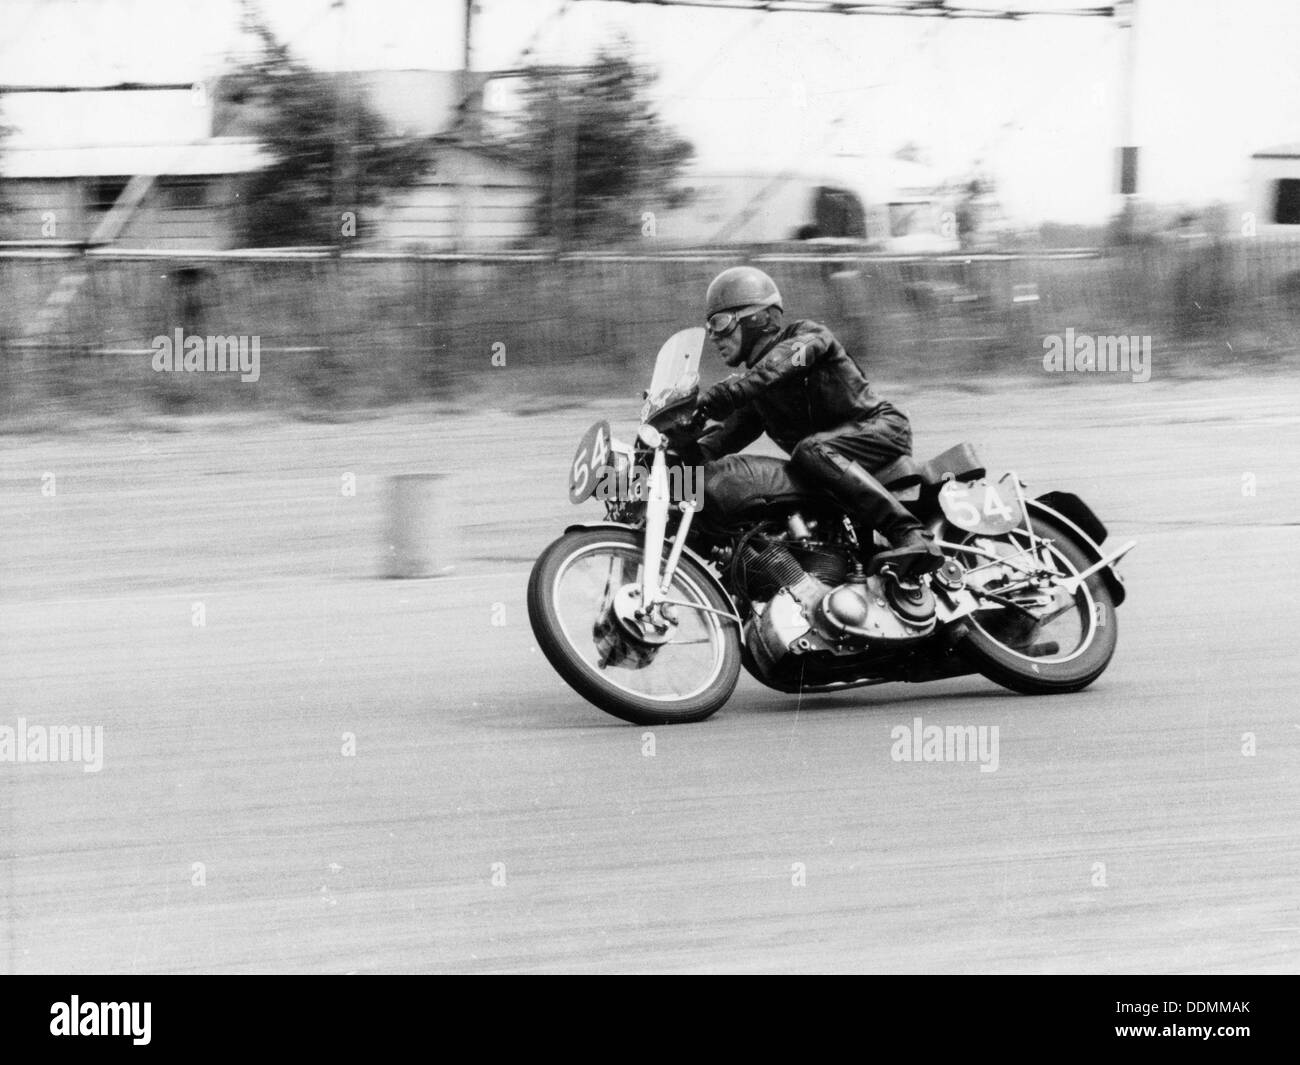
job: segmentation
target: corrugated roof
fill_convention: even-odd
[[[5,93],[4,100],[4,122],[15,130],[6,144],[8,150],[80,148],[90,146],[137,145],[145,142],[156,145],[185,145],[212,135],[211,106],[207,97],[188,90],[167,89],[122,91],[108,89],[71,92],[38,91]]]
[[[1269,148],[1262,149],[1252,154],[1252,158],[1300,158],[1300,142],[1280,145]]]
[[[9,149],[0,156],[0,171],[6,179],[19,179],[149,175],[174,176],[243,173],[264,167],[271,160],[255,140],[243,138],[218,138],[185,145],[116,145],[78,148],[47,148]]]
[[[60,178],[90,176],[188,175],[249,172],[267,164],[270,157],[260,151],[248,119],[256,114],[257,104],[248,105],[246,115],[223,99],[238,77],[228,76],[198,92],[183,88],[91,89],[62,92],[53,87],[6,93],[4,121],[14,129],[0,157],[0,176],[8,178]],[[395,131],[411,136],[446,135],[456,122],[463,84],[459,72],[419,70],[341,71],[331,75],[362,88],[372,104]],[[223,112],[217,126],[226,136],[212,137],[215,106]],[[480,89],[488,75],[475,72],[470,79]],[[472,151],[488,151],[482,146],[465,146]]]

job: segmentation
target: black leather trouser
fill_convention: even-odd
[[[860,522],[877,530],[895,545],[904,534],[921,530],[920,523],[872,474],[904,455],[911,453],[911,430],[906,415],[888,407],[869,418],[847,423],[832,430],[806,437],[797,444],[791,454],[791,463],[797,473],[833,496]]]

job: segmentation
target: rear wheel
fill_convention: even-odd
[[[540,555],[530,576],[527,601],[532,630],[549,662],[574,690],[601,709],[621,719],[643,725],[697,722],[710,716],[726,702],[737,684],[741,662],[739,632],[735,621],[694,607],[706,607],[729,614],[735,609],[697,562],[682,556],[667,597],[679,603],[671,608],[660,632],[639,624],[632,615],[639,601],[642,566],[642,539],[630,530],[613,528],[576,531],[560,538]]]
[[[1075,542],[1069,532],[1042,515],[1032,516],[1041,565],[1034,562],[1030,535],[1019,529],[998,537],[966,533],[960,542],[967,551],[944,549],[957,558],[966,570],[966,585],[981,598],[982,608],[968,618],[968,631],[957,645],[982,675],[1012,690],[1028,694],[1068,693],[1083,689],[1103,673],[1115,652],[1118,634],[1114,602],[1099,572],[1072,590],[1063,583],[1094,564],[1092,556]],[[1040,575],[1053,570],[1057,577]]]

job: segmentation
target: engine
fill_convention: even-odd
[[[901,582],[889,576],[865,575],[850,546],[812,541],[800,516],[790,518],[790,535],[744,543],[734,569],[739,588],[753,603],[754,617],[746,628],[746,643],[757,665],[768,672],[790,656],[822,652],[827,655],[857,654],[874,647],[897,646],[926,638],[934,631],[936,620],[934,596],[926,583]]]

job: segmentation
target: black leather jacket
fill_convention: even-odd
[[[707,431],[699,440],[700,452],[706,462],[740,450],[765,432],[788,453],[806,436],[867,419],[894,407],[873,394],[862,370],[827,327],[813,321],[797,320],[783,327],[768,343],[751,354],[745,371],[714,387],[722,391],[734,410],[721,424]]]

